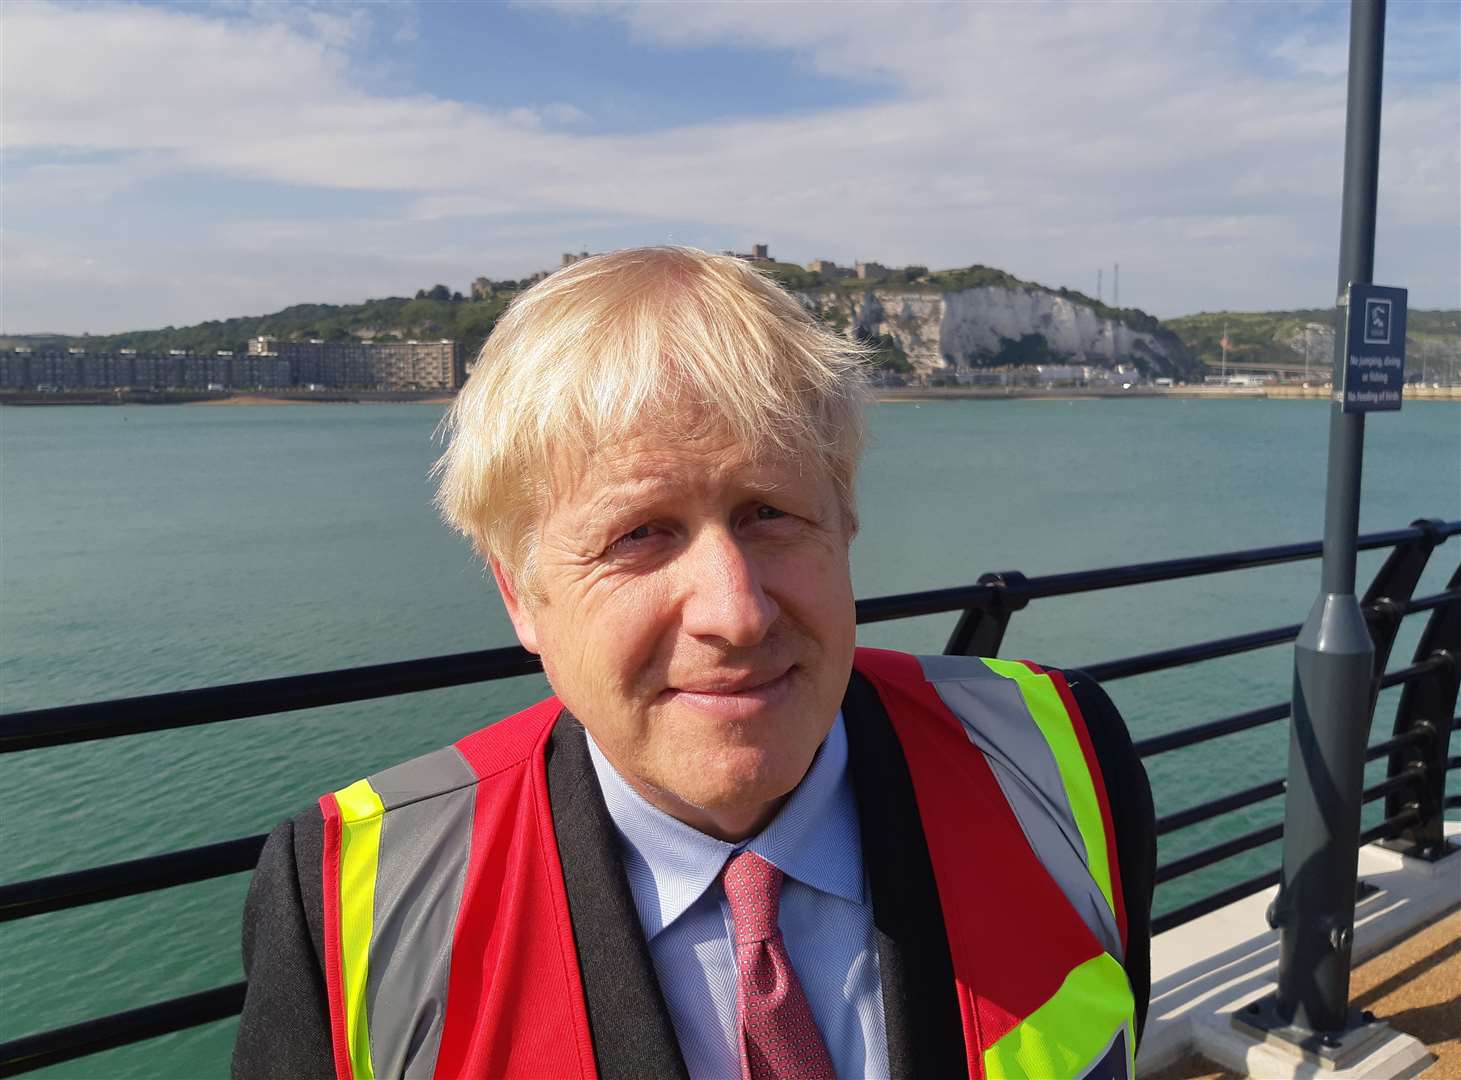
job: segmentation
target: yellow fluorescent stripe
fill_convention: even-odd
[[[988,1080],[1049,1080],[1053,1078],[1078,1076],[1100,1056],[1119,1032],[1127,1032],[1127,1068],[1131,1070],[1133,998],[1122,966],[1105,952],[1072,969],[1056,994],[985,1051],[983,1058]]]
[[[372,922],[383,804],[367,780],[363,779],[335,794],[341,815],[340,931],[347,1032],[354,1080],[373,1080],[367,1010],[368,951],[372,933]]]
[[[1068,712],[1051,679],[1044,675],[1037,675],[1023,664],[1014,661],[985,659],[984,663],[993,671],[1016,682],[1028,709],[1042,733],[1054,756],[1071,809],[1085,846],[1087,866],[1113,914],[1115,910],[1105,829],[1092,777]]]

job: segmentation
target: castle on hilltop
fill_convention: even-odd
[[[831,260],[817,258],[807,263],[805,269],[825,283],[853,279],[874,282],[901,276],[905,281],[928,275],[928,268],[921,266],[890,267],[875,261],[856,261],[851,267],[841,266]],[[520,281],[496,281],[484,276],[476,278],[471,284],[470,295],[473,300],[488,300],[527,288],[548,276],[553,271],[541,270]],[[726,248],[722,253],[755,264],[798,265],[780,263],[770,255],[768,243],[754,243],[750,252],[737,252]],[[584,249],[577,252],[562,252],[559,270],[598,254]]]

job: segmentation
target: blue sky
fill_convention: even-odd
[[[288,4],[232,0],[208,4],[72,4],[12,0],[3,11],[0,330],[102,332],[272,311],[295,302],[350,302],[444,282],[462,290],[475,275],[516,278],[557,264],[560,251],[670,242],[739,250],[761,240],[780,258],[995,265],[1032,280],[1094,291],[1096,268],[1121,262],[1122,300],[1164,316],[1200,310],[1324,306],[1331,302],[1336,263],[1348,10],[1347,4],[1098,3]],[[1411,288],[1413,307],[1461,306],[1461,4],[1390,3],[1376,278]]]

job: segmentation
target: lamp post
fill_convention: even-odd
[[[1343,412],[1348,286],[1372,281],[1377,183],[1385,0],[1352,0],[1344,174],[1323,557],[1319,595],[1296,641],[1292,718],[1281,887],[1271,915],[1281,934],[1278,992],[1256,1007],[1253,1025],[1336,1062],[1359,1030],[1370,1026],[1348,1004],[1364,764],[1371,712],[1374,649],[1354,590],[1365,415]]]

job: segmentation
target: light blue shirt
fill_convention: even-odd
[[[840,712],[805,776],[774,820],[753,839],[736,846],[706,835],[647,803],[612,767],[590,736],[588,745],[608,809],[620,835],[623,860],[638,916],[689,1074],[695,1080],[736,1080],[740,1074],[733,922],[718,875],[728,858],[748,847],[784,872],[779,921],[786,947],[839,1077],[886,1077],[888,1073],[886,1034],[871,904],[862,865],[859,823],[848,771],[847,737]]]

